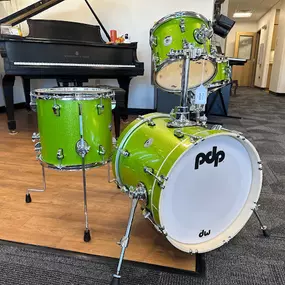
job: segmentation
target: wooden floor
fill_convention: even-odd
[[[25,194],[27,188],[37,188],[42,187],[41,180],[41,167],[35,158],[34,145],[31,140],[32,133],[37,130],[35,113],[28,114],[24,109],[16,112],[19,133],[13,136],[8,133],[5,114],[0,114],[0,175],[1,179],[0,190],[0,239],[67,250],[118,258],[121,249],[116,243],[124,235],[130,207],[130,201],[128,197],[120,192],[115,185],[107,182],[107,167],[87,171],[89,223],[90,223],[92,239],[90,243],[85,243],[83,239],[84,223],[82,183],[81,172],[60,172],[52,170],[46,170],[47,188],[46,193],[32,193],[32,203],[25,204]],[[196,257],[177,250],[142,217],[138,207],[134,223],[129,246],[126,253],[126,259],[136,261],[194,271],[196,267]]]

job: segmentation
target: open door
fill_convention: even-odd
[[[232,80],[238,80],[239,86],[245,86],[254,87],[254,73],[256,58],[256,33],[248,32],[237,32],[236,37],[235,48],[235,52],[234,56],[237,58],[247,59],[247,63],[243,66],[234,66],[233,69]]]

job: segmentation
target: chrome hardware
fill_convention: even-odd
[[[98,151],[99,155],[105,155],[106,153],[106,152],[105,148],[101,145],[99,145],[99,150]]]
[[[154,174],[154,169],[153,169],[149,167],[144,167],[144,172],[154,177],[157,181],[160,187],[164,188],[165,187],[161,185],[168,179],[165,176],[161,175],[158,177],[158,176]]]
[[[99,104],[98,103],[97,108],[98,115],[101,115],[104,111],[104,105],[103,104]]]
[[[38,141],[35,145],[35,148],[34,148],[36,152],[40,152],[42,148],[41,145],[40,141],[39,143]]]
[[[189,108],[188,106],[182,107],[183,106],[178,106],[171,110],[170,116],[172,120],[173,121],[168,122],[167,127],[170,128],[178,128],[192,126],[196,125],[196,123],[189,120],[190,115]]]
[[[167,232],[166,232],[164,227],[160,227],[160,226],[156,224],[150,212],[151,211],[149,211],[145,209],[142,210],[142,216],[143,214],[144,218],[150,221],[154,227],[158,232],[163,234],[163,235],[167,236]]]
[[[79,139],[76,145],[76,150],[78,154],[82,157],[85,157],[88,152],[89,152],[90,148],[90,147],[87,143],[82,137],[80,140]]]
[[[37,112],[37,106],[36,102],[31,101],[30,104],[31,110],[35,112]]]
[[[111,183],[116,182],[116,181],[115,177],[114,179],[111,179],[111,167],[110,166],[111,162],[106,163],[108,164],[108,182]]]
[[[154,53],[153,56],[153,60],[154,64],[158,64],[160,62],[160,58],[158,53]]]
[[[185,21],[183,18],[180,20],[180,24],[179,24],[181,32],[184,33],[186,31],[185,26]]]
[[[121,240],[118,244],[122,247],[120,256],[117,268],[116,274],[113,275],[113,279],[115,283],[116,281],[116,280],[120,280],[120,273],[125,253],[127,247],[128,247],[130,236],[133,221],[138,202],[140,200],[146,200],[147,198],[147,190],[144,184],[140,182],[141,183],[138,183],[137,187],[130,187],[129,189],[125,186],[123,186],[124,191],[130,195],[128,196],[132,199],[132,203],[125,235],[123,236]]]
[[[267,226],[264,225],[257,211],[258,211],[259,206],[260,207],[259,203],[258,205],[256,201],[254,204],[255,204],[254,208],[252,210],[254,213],[260,225],[262,232],[263,230],[263,234],[265,237],[269,237],[270,236],[268,230]]]
[[[226,66],[225,68],[224,66],[224,71],[223,71],[226,76],[230,78],[231,78],[232,74],[232,71],[230,66]]]
[[[57,158],[58,160],[62,160],[64,158],[63,149],[58,149],[57,154]]]
[[[32,142],[36,142],[35,141],[40,139],[40,134],[39,133],[35,133],[35,131],[32,135]]]
[[[194,59],[199,58],[202,56],[206,56],[206,52],[205,49],[195,47],[193,44],[189,43],[188,43],[186,39],[183,39],[182,41],[183,49],[179,50],[177,50],[171,49],[167,55],[170,59],[173,58],[181,58],[187,56],[191,59]],[[209,57],[208,54],[207,56]]]
[[[122,149],[119,149],[119,147],[115,145],[114,147],[118,150],[117,151],[125,157],[129,157],[130,155],[131,154],[127,151]]]
[[[148,126],[156,126],[156,125],[152,119],[146,118],[142,116],[138,116],[139,119],[144,120],[147,122]]]
[[[110,131],[112,131],[112,124],[113,123],[109,124],[109,125],[108,127]]]
[[[206,127],[207,121],[208,119],[205,114],[201,117],[200,118],[200,122],[203,127]]]
[[[209,40],[213,35],[213,29],[211,28],[206,27],[205,23],[204,25],[203,23],[200,28],[194,30],[194,37],[196,41],[200,44],[205,44],[208,38]]]
[[[212,126],[211,130],[222,130],[223,129],[222,125],[216,125]]]
[[[184,137],[184,133],[179,129],[175,129],[174,131],[174,135],[178,138],[183,138]]]
[[[52,107],[52,108],[54,115],[59,116],[60,116],[60,105],[56,104]]]
[[[151,34],[150,41],[150,45],[153,49],[154,46],[157,46],[157,37],[156,37],[152,35]]]

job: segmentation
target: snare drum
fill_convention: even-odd
[[[204,44],[199,43],[195,35],[196,31],[204,25],[206,28],[210,28],[208,20],[202,15],[192,12],[176,12],[161,19],[156,23],[150,31],[150,44],[152,51],[152,55],[154,67],[154,80],[156,85],[160,88],[169,92],[180,92],[181,90],[182,69],[183,63],[182,59],[178,57],[171,58],[167,55],[173,50],[175,52],[183,49],[183,41],[195,45],[193,47],[205,49],[206,54],[210,55],[210,41],[208,38]],[[191,61],[190,66],[189,81],[188,85],[190,89],[209,82],[216,75],[216,66],[215,62],[210,56],[205,59],[200,59],[195,61]]]
[[[85,167],[88,168],[102,165],[110,160],[112,149],[112,100],[114,97],[114,92],[108,89],[92,88],[68,88],[52,88],[35,90],[31,95],[31,100],[36,107],[38,121],[39,141],[37,148],[39,151],[39,158],[43,165],[52,168],[63,170],[76,170],[82,168],[82,155],[81,157],[82,146],[79,141],[82,137],[84,141],[83,150],[87,153],[85,157]]]
[[[233,131],[212,129],[196,126],[179,129],[168,128],[167,123],[171,120],[169,115],[154,113],[135,120],[123,132],[118,140],[118,149],[113,158],[113,169],[119,185],[136,187],[139,183],[144,185],[147,190],[147,199],[142,205],[148,216],[152,217],[153,223],[163,232],[170,243],[180,250],[189,253],[206,252],[218,248],[233,238],[243,227],[250,217],[260,194],[262,183],[262,167],[258,153],[252,144],[241,134]]]

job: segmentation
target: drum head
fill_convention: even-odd
[[[181,91],[181,87],[182,71],[183,63],[182,59],[177,61],[174,61],[168,64],[163,67],[156,73],[156,77],[155,79],[158,86],[163,89],[170,92],[177,92]],[[190,66],[189,78],[188,87],[189,89],[194,88],[200,85],[208,82],[215,76],[216,72],[216,68],[213,62],[209,60],[203,60],[191,61]]]
[[[159,211],[161,225],[166,229],[168,241],[181,250],[187,252],[206,252],[221,246],[239,232],[252,214],[252,209],[259,198],[262,181],[262,174],[259,163],[259,156],[249,141],[240,139],[233,135],[216,135],[210,137],[189,149],[177,160],[170,171],[167,182],[160,198]]]

